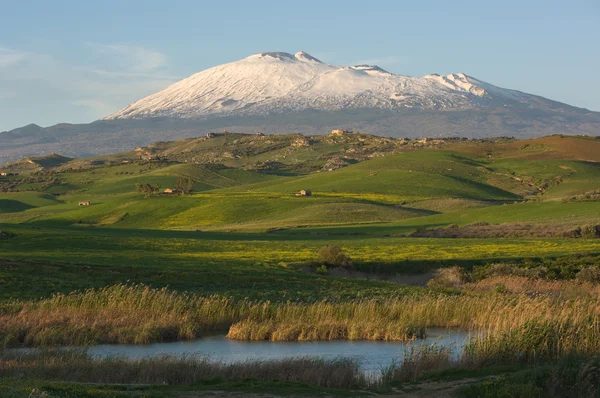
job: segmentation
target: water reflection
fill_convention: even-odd
[[[360,360],[362,368],[367,371],[374,371],[388,365],[394,360],[402,360],[406,348],[414,347],[423,344],[436,344],[442,346],[449,346],[455,355],[461,351],[468,339],[468,333],[463,331],[440,329],[427,329],[427,339],[407,342],[357,341],[348,341],[342,340],[332,341],[288,342],[253,341],[241,341],[229,340],[222,336],[216,336],[190,341],[180,342],[158,343],[146,345],[127,345],[121,344],[99,345],[86,348],[87,352],[95,357],[122,356],[133,358],[148,357],[164,354],[180,355],[187,354],[194,354],[209,356],[212,360],[221,361],[228,363],[259,359],[265,360],[304,356],[312,356],[326,358],[335,358],[340,357],[351,358]]]

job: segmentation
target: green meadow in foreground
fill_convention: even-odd
[[[22,160],[0,167],[10,175],[0,177],[0,343],[0,389],[15,396],[200,396],[207,390],[307,395],[324,394],[354,396],[417,393],[434,397],[439,390],[464,396],[600,396],[594,381],[599,356],[600,206],[600,139],[556,136],[530,140],[401,140],[354,133],[309,137],[294,135],[265,136],[223,133],[195,139],[156,144],[130,152],[87,159],[71,159],[56,155]],[[51,347],[105,343],[140,343],[193,339],[212,333],[227,334],[229,339],[285,341],[324,340],[419,340],[429,327],[462,328],[472,332],[472,339],[461,354],[454,357],[448,348],[425,346],[406,353],[406,360],[382,370],[375,379],[366,375],[355,361],[294,359],[231,365],[215,363],[204,357],[98,360],[76,352],[41,351],[17,356],[9,347]],[[341,252],[342,262],[318,254],[325,245]],[[296,196],[302,190],[311,190],[310,196]]]

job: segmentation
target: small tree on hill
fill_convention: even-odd
[[[192,191],[194,186],[194,182],[191,178],[183,177],[178,177],[176,181],[176,183],[175,188],[183,193],[188,193]]]
[[[345,255],[340,247],[335,245],[329,245],[319,249],[318,253],[320,261],[325,265],[329,267],[343,267],[348,268],[352,266],[352,261],[349,257]]]

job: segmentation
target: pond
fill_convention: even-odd
[[[260,359],[267,360],[308,356],[326,358],[336,358],[340,357],[358,359],[363,369],[368,372],[377,371],[395,361],[401,361],[407,348],[416,347],[422,344],[436,344],[440,346],[449,346],[455,355],[461,352],[469,337],[469,332],[444,329],[427,329],[427,339],[405,342],[369,341],[348,341],[344,340],[328,341],[277,342],[265,341],[243,341],[229,340],[222,336],[213,336],[196,340],[142,345],[110,344],[92,346],[85,348],[86,352],[95,357],[119,356],[131,358],[150,357],[163,354],[179,355],[188,354],[196,354],[210,357],[210,359],[229,363]]]

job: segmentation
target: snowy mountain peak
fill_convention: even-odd
[[[203,119],[211,117],[279,114],[295,111],[311,110],[328,111],[365,108],[395,111],[403,109],[478,109],[485,106],[503,106],[512,101],[521,103],[531,97],[522,93],[493,86],[461,73],[443,75],[433,74],[420,78],[392,74],[375,65],[361,65],[341,67],[324,63],[304,51],[292,54],[285,52],[268,52],[258,53],[238,61],[214,67],[188,77],[159,92],[130,105],[105,119],[139,119],[157,117],[196,118]]]
[[[391,74],[391,73],[387,71],[376,65],[366,65],[362,64],[364,65],[357,65],[350,67],[357,70],[369,71],[383,73],[392,75]]]
[[[264,52],[260,53],[254,54],[245,59],[249,60],[253,60],[280,61],[286,62],[295,61],[295,57],[291,54],[284,52]]]
[[[295,58],[301,61],[309,62],[322,63],[320,60],[303,51],[300,51],[295,54]]]
[[[300,51],[293,55],[289,53],[285,52],[264,52],[251,55],[245,60],[251,60],[273,62],[271,61],[292,62],[297,62],[297,61],[313,63],[322,63],[321,61],[307,53],[303,51]]]

